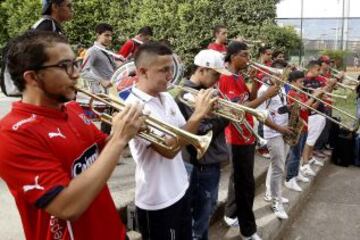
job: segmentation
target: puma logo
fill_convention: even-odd
[[[56,137],[60,137],[64,139],[66,139],[66,137],[61,133],[59,128],[57,128],[57,132],[50,132],[48,133],[49,137],[50,139],[51,137],[51,139]]]
[[[36,176],[35,179],[35,184],[31,185],[24,185],[23,187],[23,191],[26,193],[27,192],[35,189],[40,190],[44,190],[44,186],[43,188],[40,184],[39,186],[38,179],[39,181],[39,176]]]

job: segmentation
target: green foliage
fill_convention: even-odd
[[[106,22],[114,26],[115,31],[114,44],[115,51],[126,39],[135,35],[139,28],[150,24],[154,29],[155,40],[165,39],[169,40],[174,49],[186,64],[190,63],[197,52],[208,45],[213,40],[212,31],[213,26],[217,24],[224,24],[228,26],[230,39],[242,36],[248,39],[260,39],[270,44],[274,47],[284,47],[288,50],[299,49],[300,41],[294,30],[290,28],[282,28],[275,25],[274,19],[276,15],[276,3],[280,0],[224,0],[220,1],[208,0],[165,0],[161,1],[147,0],[77,0],[73,2],[75,15],[72,20],[63,26],[72,44],[80,44],[86,47],[91,46],[95,38],[94,29],[99,22]],[[16,0],[5,0],[0,6],[1,13],[0,18],[0,23],[3,27],[0,31],[0,46],[8,39],[29,28],[40,16],[40,0],[34,0],[20,1]]]

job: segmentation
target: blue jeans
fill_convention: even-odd
[[[299,141],[297,144],[291,147],[289,153],[287,161],[287,170],[286,181],[288,181],[292,178],[297,176],[299,172],[300,161],[301,157],[305,144],[306,143],[307,133],[301,133]]]
[[[193,239],[200,240],[207,240],[208,238],[209,221],[215,209],[217,201],[220,176],[220,164],[211,164],[207,165],[194,166],[191,177],[190,187],[192,196],[192,200],[193,232]]]

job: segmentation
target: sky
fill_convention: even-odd
[[[304,4],[304,18],[329,17],[341,17],[342,15],[343,0],[303,0]],[[301,0],[282,0],[277,7],[277,18],[288,18],[301,17]],[[350,3],[349,17],[360,17],[360,0],[344,0]]]

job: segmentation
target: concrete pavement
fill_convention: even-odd
[[[310,196],[307,202],[294,222],[287,230],[282,240],[323,240],[328,239],[337,240],[360,239],[360,168],[352,166],[347,168],[335,166],[331,164],[319,177],[319,179],[314,187]]]

